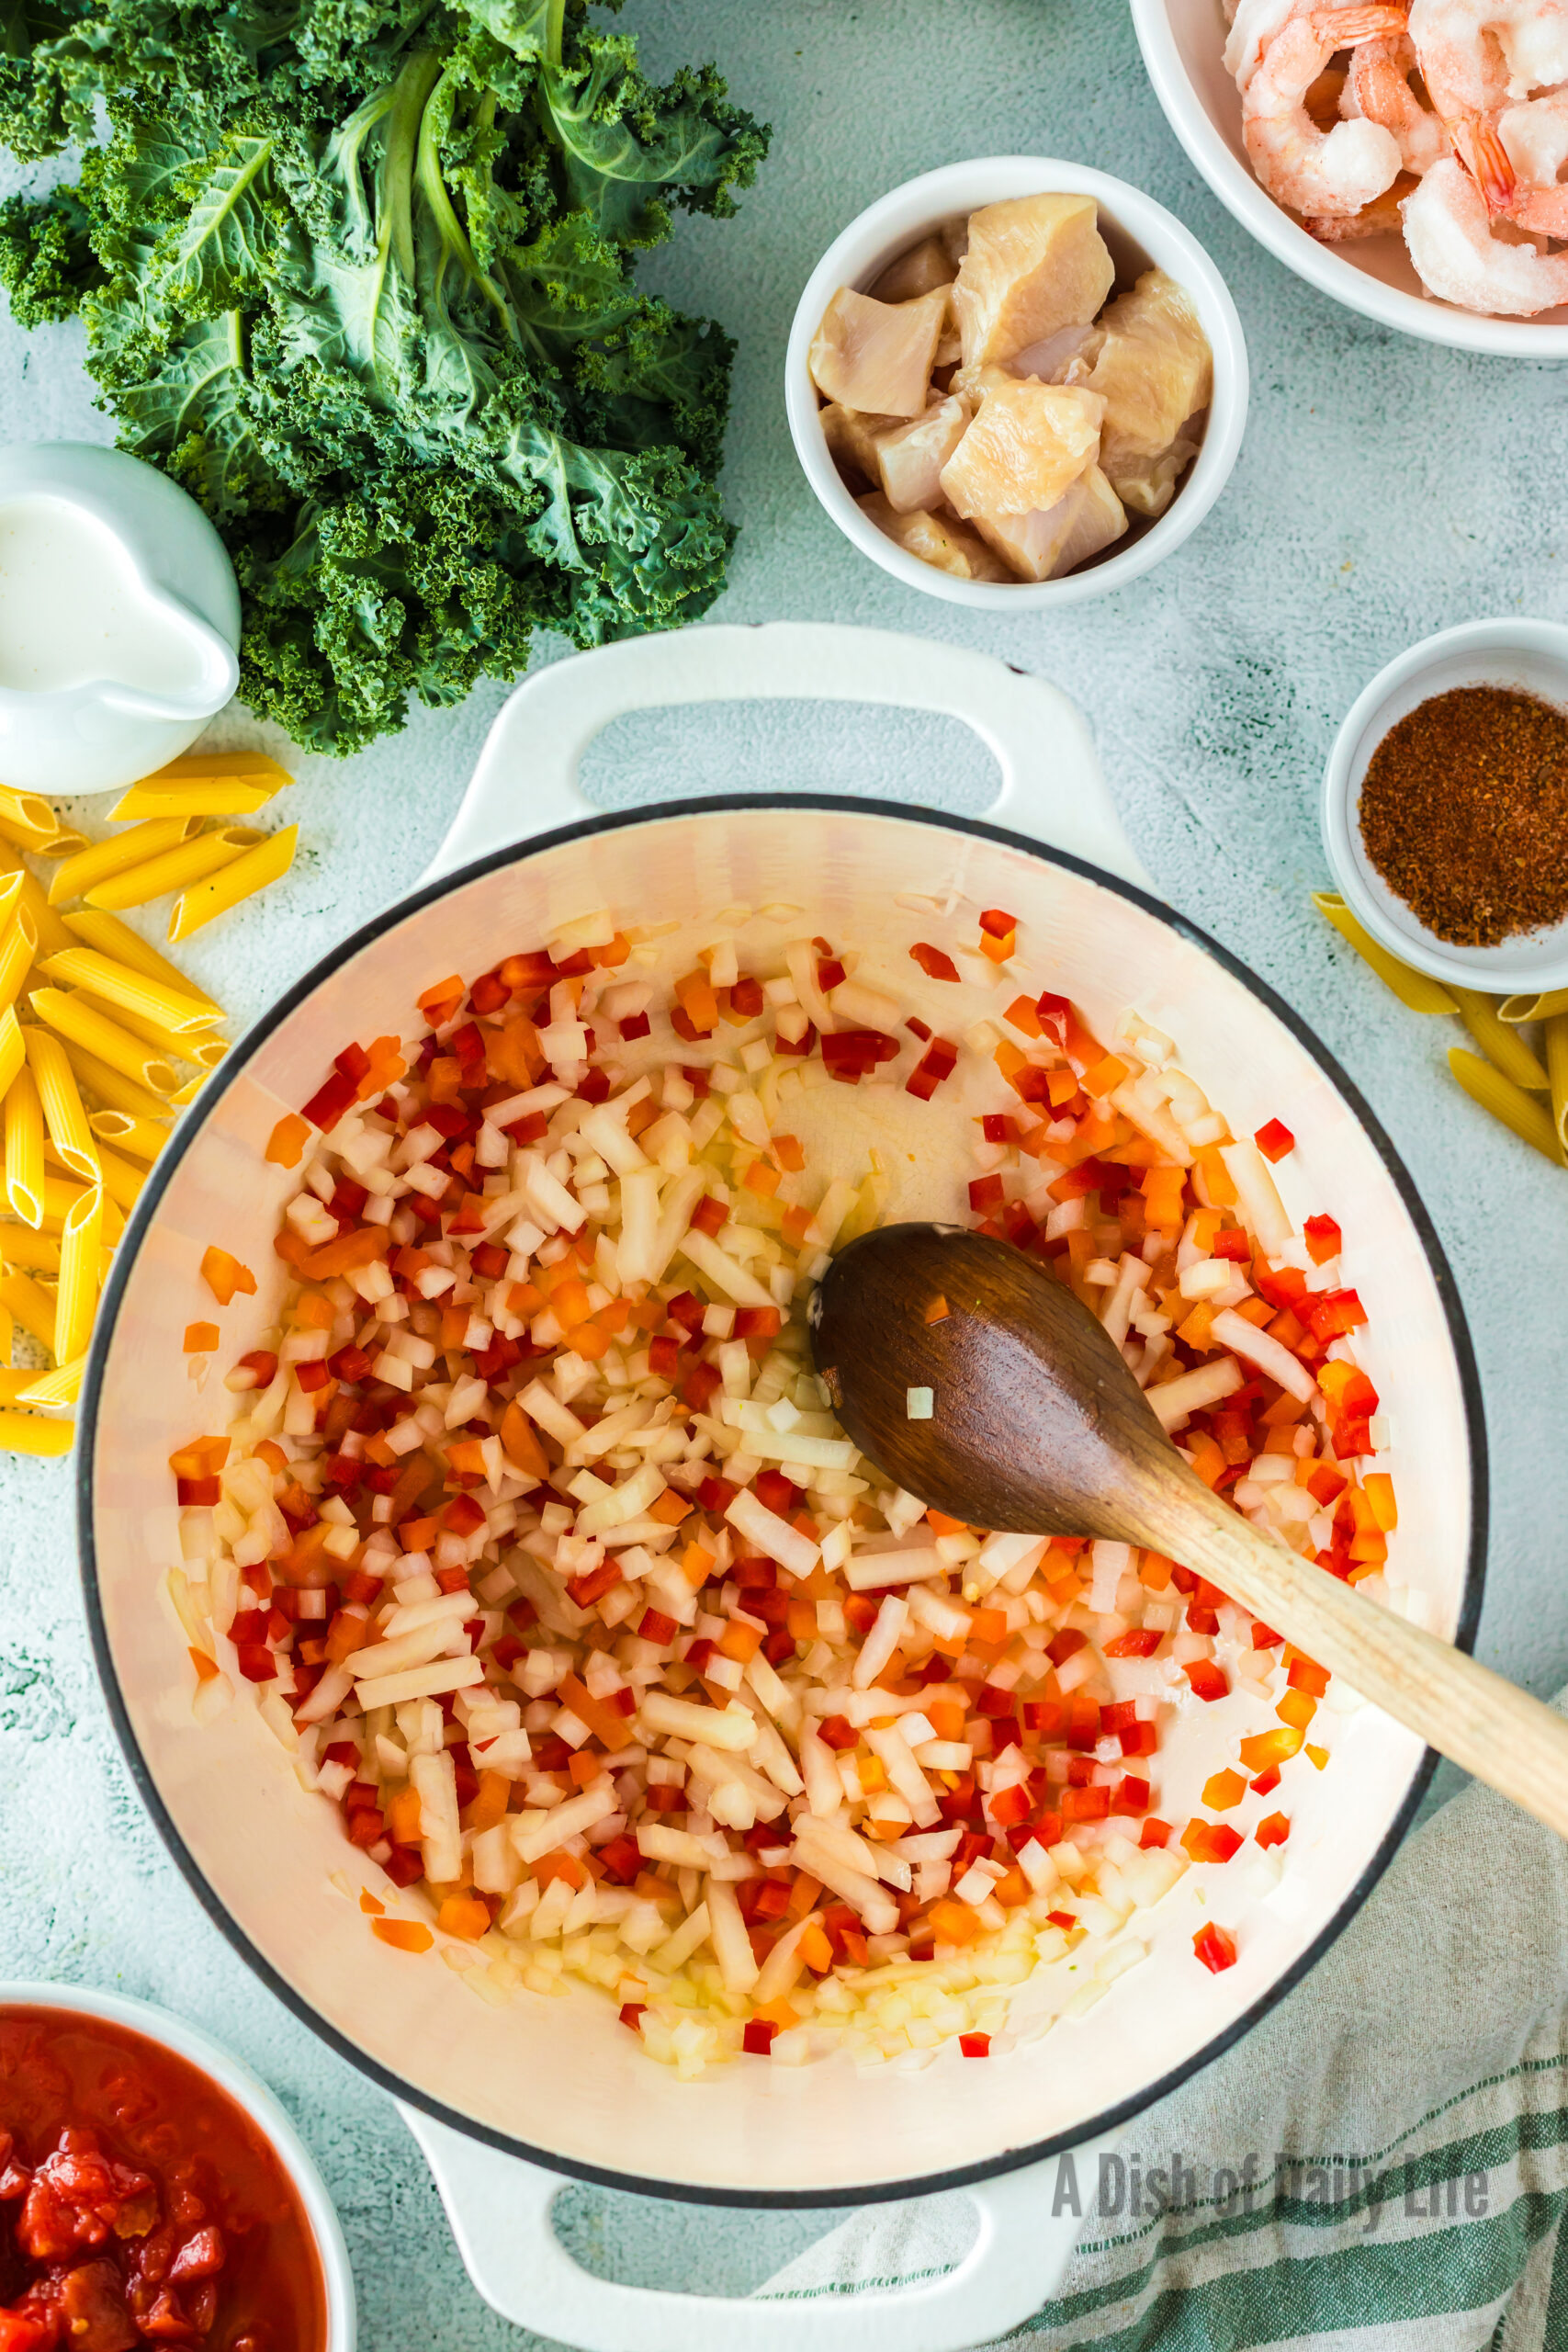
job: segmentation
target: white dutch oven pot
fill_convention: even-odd
[[[1217,1874],[1213,1914],[1242,1928],[1240,1964],[1215,1977],[1191,1963],[1196,1873],[1143,1921],[1153,1956],[1039,2041],[977,2066],[948,2052],[923,2072],[740,2061],[688,2085],[649,2061],[597,1993],[487,2007],[446,1968],[387,1950],[329,1880],[353,1864],[335,1810],[302,1792],[271,1736],[243,1702],[211,1728],[193,1724],[183,1639],[159,1593],[178,1546],[166,1457],[212,1416],[193,1398],[180,1351],[183,1326],[210,1310],[197,1263],[215,1240],[258,1271],[263,1295],[226,1321],[225,1343],[243,1350],[276,1312],[272,1233],[293,1179],[261,1157],[275,1120],[308,1098],[345,1041],[405,1031],[417,990],[455,969],[470,974],[606,904],[632,922],[682,919],[670,953],[689,962],[722,910],[793,904],[770,936],[820,930],[897,974],[920,923],[894,899],[948,887],[1019,914],[1045,984],[1070,993],[1104,1033],[1129,1002],[1175,1036],[1182,1061],[1243,1134],[1277,1114],[1300,1139],[1280,1171],[1293,1213],[1331,1212],[1348,1234],[1347,1265],[1371,1314],[1370,1363],[1395,1433],[1402,1566],[1437,1629],[1468,1642],[1478,1612],[1484,1527],[1484,1450],[1474,1369],[1450,1273],[1410,1183],[1363,1102],[1302,1023],[1235,962],[1149,895],[1110,801],[1081,718],[1057,691],[976,653],[878,632],[797,625],[695,629],[592,652],[527,681],[502,712],[443,852],[423,887],[317,966],[232,1052],[153,1170],[117,1260],[87,1377],[78,1470],[87,1600],[109,1705],[142,1794],[197,1895],[236,1948],[297,2014],[398,2098],[431,2163],[476,2286],[508,2318],[598,2352],[690,2352],[742,2340],[750,2352],[945,2352],[1003,2334],[1036,2309],[1062,2275],[1077,2222],[1052,2211],[1055,2156],[1093,2143],[1238,2037],[1319,1956],[1373,1883],[1409,1819],[1431,1764],[1416,1740],[1370,1706],[1335,1720],[1329,1768],[1293,1774],[1285,1876],[1266,1899]],[[813,696],[915,707],[966,719],[997,756],[1004,785],[987,824],[877,802],[761,796],[596,817],[575,786],[580,754],[608,719],[638,707],[745,696]],[[562,2175],[721,2205],[833,2206],[964,2187],[980,2211],[976,2242],[956,2270],[906,2290],[773,2304],[637,2291],[587,2276],[564,2255],[548,2222]],[[959,1100],[896,1153],[905,1098],[880,1096],[883,1140],[908,1176],[894,1210],[953,1208],[966,1168]],[[1162,1755],[1161,1807],[1180,1822],[1241,1727],[1236,1698],[1183,1716]],[[808,1097],[855,1116],[850,1089]]]

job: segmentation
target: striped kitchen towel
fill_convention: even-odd
[[[1485,1790],[1471,1786],[1409,1838],[1360,1913],[1317,1968],[1241,2043],[1131,2124],[1083,2188],[1086,2226],[1058,2295],[1005,2343],[1025,2352],[1241,2352],[1280,2345],[1309,2352],[1565,2352],[1568,2318],[1568,1847]],[[959,2258],[971,2234],[970,2208],[956,2195],[915,2205],[869,2208],[810,2248],[761,2291],[808,2298],[934,2274]]]

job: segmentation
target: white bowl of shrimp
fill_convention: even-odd
[[[1568,16],[1554,0],[1413,0],[1413,6],[1314,7],[1309,0],[1129,0],[1145,64],[1172,130],[1213,190],[1259,242],[1309,284],[1383,325],[1456,348],[1538,360],[1568,357],[1568,252],[1550,245],[1568,234],[1568,188],[1556,179],[1568,153]]]

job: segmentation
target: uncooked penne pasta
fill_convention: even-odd
[[[289,773],[262,752],[234,752],[186,754],[128,789],[110,814],[118,821],[176,813],[206,815],[252,813],[293,780]]]
[[[195,1061],[203,1071],[209,1071],[218,1066],[230,1051],[229,1041],[210,1037],[197,1041],[184,1058]]]
[[[195,1100],[207,1080],[209,1072],[203,1069],[195,1079],[189,1080],[168,1098],[171,1107],[185,1108]]]
[[[11,1212],[34,1229],[41,1227],[44,1212],[43,1116],[33,1071],[26,1066],[17,1072],[4,1098],[5,1191]]]
[[[59,914],[50,904],[42,887],[28,870],[25,868],[12,849],[0,846],[0,874],[15,878],[20,903],[26,906],[38,932],[39,954],[48,954],[71,945],[73,941]]]
[[[15,1003],[37,952],[38,941],[36,927],[26,907],[18,903],[0,932],[0,1005],[11,1005]]]
[[[46,1147],[45,1206],[43,1232],[58,1237],[73,1204],[94,1188],[48,1170],[48,1145]],[[109,1244],[117,1242],[124,1231],[124,1215],[112,1196],[105,1196],[103,1238]]]
[[[149,1169],[109,1150],[103,1150],[101,1154],[103,1170],[103,1185],[109,1203],[126,1213],[132,1207],[146,1180]]]
[[[55,1237],[19,1224],[0,1223],[0,1266],[20,1268],[25,1271],[57,1275],[59,1269],[59,1243]]]
[[[90,906],[114,910],[144,904],[179,890],[209,876],[227,864],[238,862],[252,845],[263,838],[254,829],[231,825],[190,838],[155,856],[97,883],[83,894]]]
[[[83,908],[64,916],[64,926],[76,941],[148,977],[191,996],[220,1012],[217,1001],[133,929],[111,912],[97,908]]]
[[[178,1096],[165,1097],[130,1079],[83,1047],[69,1036],[63,1038],[67,1053],[81,1085],[106,1105],[137,1118],[165,1119]],[[5,1065],[0,1056],[0,1072]]]
[[[25,1272],[9,1270],[0,1274],[0,1306],[6,1309],[18,1325],[51,1354],[55,1354],[56,1309],[47,1293]]]
[[[1472,989],[1454,989],[1453,992],[1462,1020],[1476,1044],[1499,1070],[1516,1085],[1530,1092],[1547,1092],[1551,1084],[1546,1069],[1517,1028],[1500,1022],[1496,1001]]]
[[[1511,1025],[1524,1024],[1550,1019],[1568,1010],[1568,988],[1542,992],[1531,992],[1509,996],[1501,1001],[1498,1009],[1500,1020]]]
[[[1551,1084],[1552,1115],[1560,1142],[1568,1157],[1568,1010],[1552,1015],[1544,1024],[1545,1060]]]
[[[100,1257],[104,1201],[103,1190],[96,1188],[72,1205],[64,1224],[61,1240],[61,1267],[57,1294],[55,1341],[51,1351],[61,1364],[67,1363],[85,1351],[99,1294]]]
[[[43,988],[32,992],[29,1000],[34,1014],[62,1037],[75,1042],[88,1052],[156,1094],[172,1094],[179,1080],[171,1064],[146,1046],[141,1039],[101,1012],[79,993]]]
[[[25,1040],[13,1006],[6,1006],[0,1012],[0,1095],[6,1091],[25,1060]]]
[[[171,944],[188,936],[218,916],[282,876],[293,863],[299,828],[295,824],[275,832],[237,860],[186,891],[172,911],[167,936]]]
[[[35,836],[21,826],[0,817],[0,838],[9,842],[13,848],[39,856],[62,858],[78,854],[88,846],[87,838],[78,828],[60,824],[45,836]]]
[[[87,1360],[85,1351],[74,1358],[51,1371],[33,1377],[20,1392],[16,1401],[22,1405],[39,1408],[56,1409],[76,1404]]]
[[[59,1458],[70,1452],[74,1441],[75,1424],[73,1419],[51,1419],[40,1414],[13,1409],[0,1409],[0,1452]]]
[[[36,1367],[0,1367],[0,1407],[10,1406],[17,1402],[23,1389],[32,1384],[39,1375]],[[9,1353],[10,1335],[10,1317],[4,1317],[6,1342],[6,1352]]]
[[[52,804],[39,795],[0,786],[0,820],[10,829],[20,831],[33,840],[48,840],[62,830],[58,814]]]
[[[28,1064],[37,1083],[45,1125],[58,1157],[69,1170],[88,1182],[97,1181],[100,1154],[89,1127],[74,1074],[62,1040],[50,1030],[30,1026],[23,1031]]]
[[[1312,903],[1393,994],[1412,1011],[1426,1015],[1452,1014],[1458,1010],[1452,996],[1442,984],[1402,963],[1370,936],[1337,892],[1312,893]]]
[[[1551,1113],[1534,1095],[1522,1090],[1488,1061],[1461,1048],[1450,1048],[1448,1059],[1454,1078],[1472,1100],[1556,1165],[1562,1165],[1563,1155]]]
[[[169,1127],[152,1119],[132,1115],[116,1109],[96,1111],[89,1114],[89,1125],[100,1145],[113,1145],[134,1159],[150,1162],[156,1158],[168,1140]]]
[[[64,860],[51,876],[48,896],[51,907],[86,893],[95,887],[187,842],[199,831],[199,819],[172,816],[150,820],[104,840]]]
[[[80,988],[123,1017],[128,1013],[141,1016],[171,1035],[198,1035],[217,1026],[223,1015],[218,1009],[193,995],[153,979],[92,948],[75,947],[46,959],[42,967],[51,982]]]

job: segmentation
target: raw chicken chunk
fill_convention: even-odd
[[[1002,202],[977,210],[970,218],[968,244],[953,290],[965,368],[990,360],[1003,360],[1067,326],[1090,324],[1110,292],[1115,274],[1111,257],[1098,230],[1096,201],[1086,195],[1050,194]]]
[[[944,285],[913,300],[890,304],[843,288],[836,293],[824,314],[810,349],[809,365],[814,381],[827,400],[855,409],[910,419],[925,409],[930,378],[950,298]]]
[[[939,235],[932,234],[897,258],[884,270],[870,290],[874,300],[895,304],[919,297],[940,287],[949,286],[957,275],[957,265]]]
[[[998,582],[1010,580],[1013,574],[976,533],[955,518],[924,511],[901,514],[880,493],[873,493],[856,502],[864,514],[884,533],[919,560],[957,578]]]
[[[819,412],[819,420],[830,453],[840,467],[861,475],[868,484],[875,484],[880,478],[876,447],[880,435],[901,427],[905,420],[891,414],[863,412],[833,402]]]
[[[1087,381],[1107,400],[1100,462],[1122,500],[1141,514],[1157,517],[1170,503],[1179,475],[1198,447],[1196,436],[1180,433],[1187,420],[1210,403],[1213,387],[1212,355],[1190,296],[1162,270],[1152,269],[1106,310],[1102,322],[1107,337]]]
[[[936,506],[942,499],[941,473],[969,426],[969,413],[961,400],[950,397],[929,408],[922,416],[879,435],[874,448],[882,487],[890,504],[902,514]]]
[[[1060,577],[1089,560],[1124,534],[1128,525],[1122,503],[1099,467],[1092,463],[1053,507],[1026,514],[976,518],[976,528],[1018,577],[1035,582]]]
[[[1008,372],[1021,378],[1034,377],[1044,383],[1085,383],[1105,341],[1104,330],[1093,324],[1059,329],[1055,334],[1022,349],[1005,363]]]
[[[941,476],[942,492],[960,515],[968,518],[1025,514],[1052,507],[1097,456],[1104,401],[1094,391],[1002,378],[987,382],[977,412]]]

